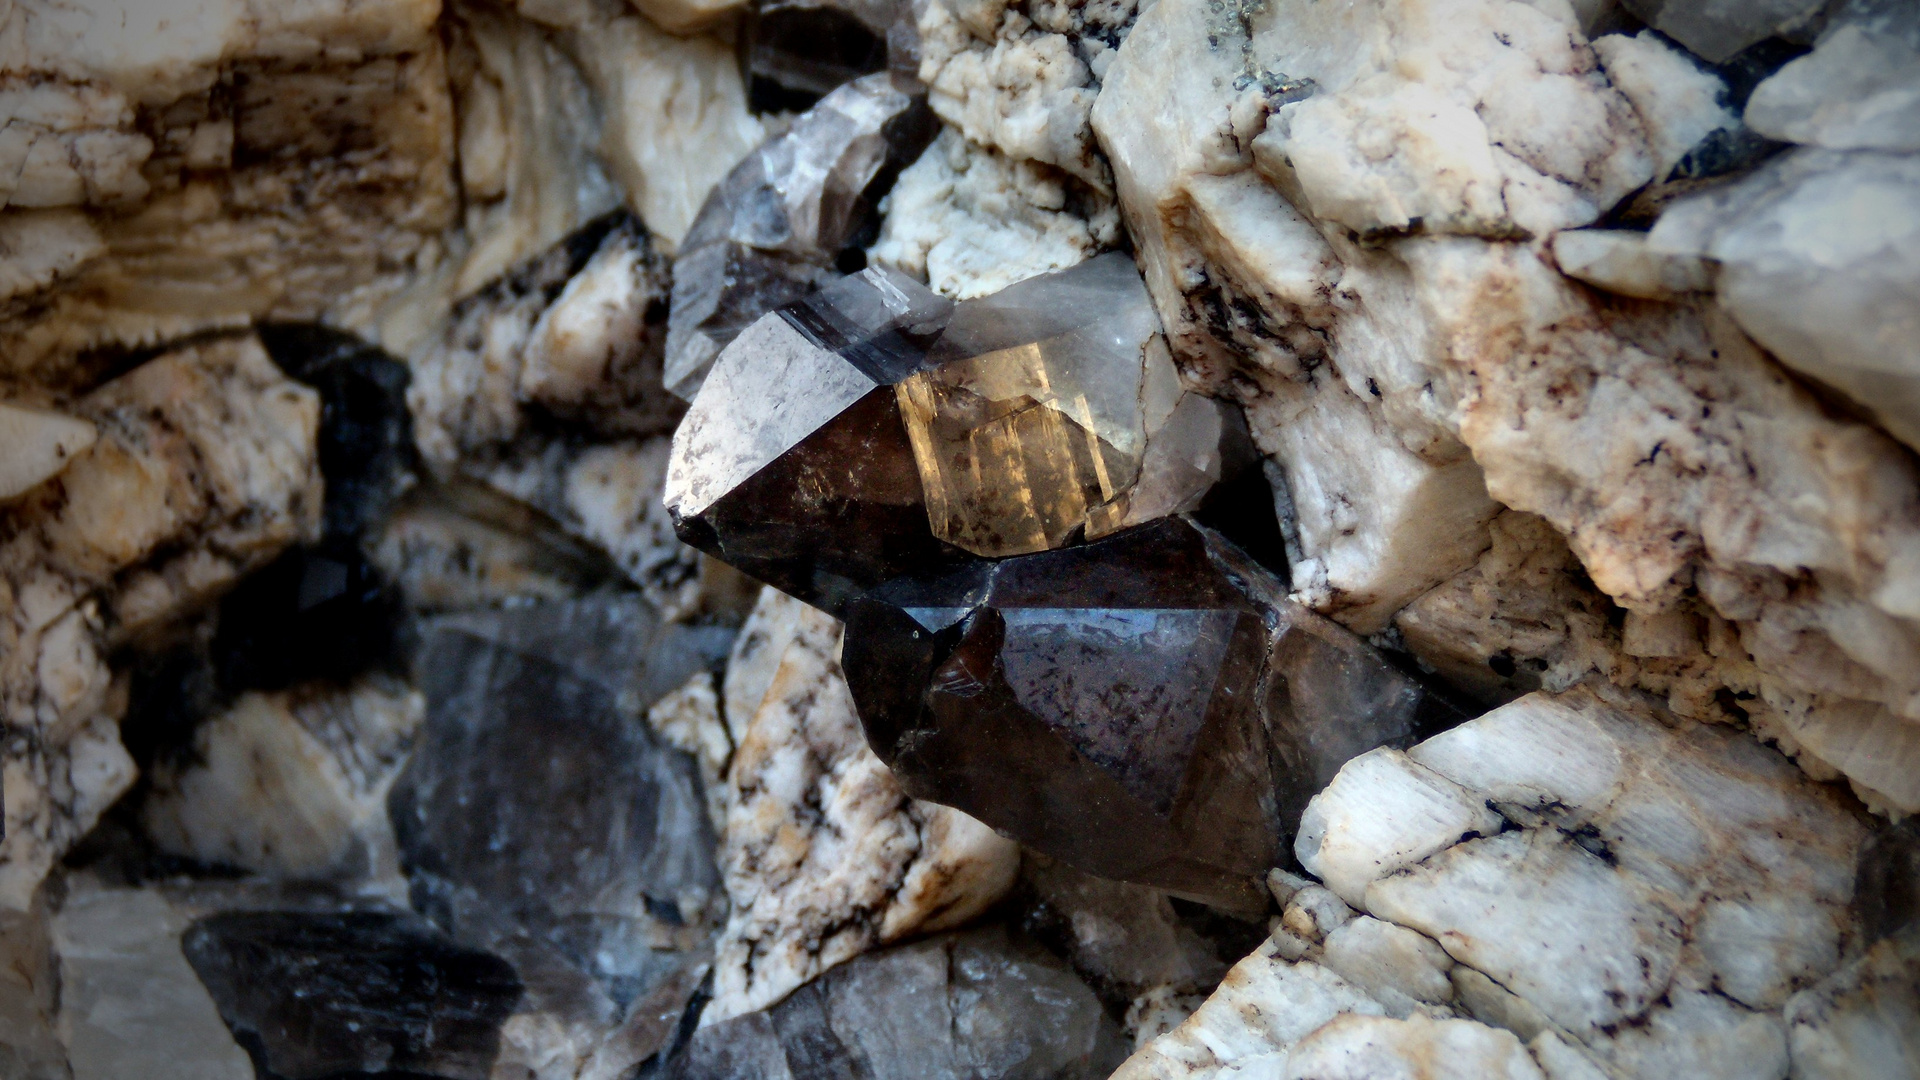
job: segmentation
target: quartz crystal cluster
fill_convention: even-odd
[[[1891,0],[0,0],[0,1080],[1920,1080],[1920,3]]]

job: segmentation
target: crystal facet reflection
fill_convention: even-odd
[[[723,350],[675,437],[665,495],[683,540],[792,595],[837,613],[856,594],[906,572],[925,572],[972,555],[1001,556],[1041,551],[1192,509],[1223,475],[1254,459],[1239,411],[1181,388],[1147,294],[1127,256],[1115,254],[956,306],[899,272],[873,267],[759,319]]]
[[[929,368],[901,382],[897,391],[926,494],[930,525],[938,538],[978,554],[996,557],[1058,547],[1078,532],[1097,538],[1139,521],[1187,509],[1219,478],[1222,413],[1216,402],[1182,392],[1149,297],[1128,256],[1113,252],[1067,271],[1029,279],[988,297],[961,303],[929,358]]]
[[[941,329],[951,305],[904,275],[873,267],[755,323],[722,353],[675,435],[663,499],[683,540],[802,600],[836,613],[855,595],[900,574],[953,562],[963,555],[928,533],[921,487],[891,384],[923,363],[926,347]]]
[[[1085,546],[968,566],[943,576],[895,581],[850,605],[843,662],[870,741],[913,795],[958,807],[1035,848],[1090,872],[1233,905],[1259,906],[1255,877],[1279,862],[1288,833],[1306,801],[1355,753],[1411,739],[1434,708],[1420,687],[1343,629],[1284,598],[1284,585],[1216,535],[1177,517]]]

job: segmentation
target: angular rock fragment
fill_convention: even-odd
[[[125,1076],[151,1077],[155,1080],[255,1080],[246,1052],[224,1026],[219,1006],[182,952],[182,938],[191,916],[156,890],[107,887],[83,877],[74,881],[53,924],[53,944],[58,956],[65,1055],[73,1080],[110,1080]],[[46,1075],[66,1079],[63,1070]]]
[[[1129,257],[1114,252],[1058,274],[1042,275],[977,300],[960,303],[922,369],[898,383],[898,396],[924,489],[933,533],[943,541],[987,557],[1023,554],[1057,547],[1077,533],[1093,539],[1142,522],[1193,509],[1230,466],[1220,453],[1233,420],[1223,405],[1183,390],[1160,335],[1157,317]],[[1252,457],[1250,440],[1242,439],[1244,459]]]
[[[1832,149],[1868,149],[1911,152],[1920,150],[1920,11],[1898,0],[1850,0],[1829,13],[1826,25],[1811,54],[1793,60],[1755,87],[1744,114],[1747,124],[1766,137]]]
[[[732,909],[718,944],[713,997],[701,1020],[708,1025],[768,1006],[831,967],[882,944],[963,924],[995,903],[1011,886],[1019,864],[1018,847],[959,810],[910,800],[864,741],[836,655],[841,627],[819,612],[768,588],[740,632],[723,687],[725,710],[737,749],[729,767],[721,863]]]
[[[499,1046],[500,1028],[522,993],[512,966],[497,956],[455,945],[414,916],[375,912],[325,913],[248,911],[217,914],[198,921],[187,932],[180,947],[219,1008],[221,1018],[253,1056],[259,1075],[294,1080],[316,1080],[348,1073],[398,1073],[455,1080],[483,1080],[489,1075]]]
[[[1212,484],[1251,456],[1243,430],[1228,408],[1183,390],[1164,350],[1148,300],[1126,256],[1115,255],[954,306],[895,271],[874,267],[758,322],[729,347],[675,437],[665,496],[681,538],[759,579],[835,613],[861,591],[906,572],[926,572],[972,553],[993,556],[1036,551],[1195,507]],[[770,385],[797,387],[774,409],[761,404]]]
[[[165,850],[203,863],[239,867],[280,878],[311,879],[335,876],[373,881],[398,875],[397,855],[386,813],[387,791],[412,748],[424,706],[417,693],[388,679],[368,678],[346,690],[320,684],[289,693],[243,695],[230,710],[197,727],[188,763],[162,762],[142,807],[148,831]]]
[[[1107,1076],[1121,1056],[1120,1041],[1094,994],[1057,960],[999,927],[987,927],[872,953],[849,962],[791,994],[774,1006],[702,1028],[668,1074],[679,1080],[792,1080],[820,1076],[974,1077],[1088,1080]]]
[[[758,0],[750,4],[741,37],[741,62],[749,84],[749,99],[758,112],[805,108],[844,85],[873,73],[884,73],[889,66],[889,36],[896,23],[912,21],[912,5],[895,0]]]
[[[1280,583],[1217,536],[1176,517],[1080,547],[892,582],[851,605],[844,660],[869,740],[914,795],[961,808],[1045,853],[1089,872],[1249,909],[1266,903],[1252,880],[1275,864],[1306,800],[1352,756],[1383,744],[1409,741],[1444,708],[1350,634],[1286,599]]]
[[[1736,184],[1705,192],[1669,207],[1648,240],[1654,251],[1718,260],[1717,299],[1742,327],[1789,366],[1843,391],[1874,413],[1892,434],[1913,446],[1920,441],[1920,285],[1920,158],[1869,151],[1840,152],[1807,148],[1781,157]]]
[[[31,1080],[68,1080],[68,1055],[56,1032],[60,980],[46,898],[43,892],[27,910],[0,912],[0,1074]]]
[[[1781,1076],[1788,1055],[1779,1010],[1792,994],[1835,969],[1848,928],[1854,852],[1865,834],[1858,813],[1747,736],[1699,727],[1670,729],[1639,712],[1577,694],[1531,696],[1400,753],[1382,750],[1353,761],[1310,808],[1296,844],[1303,865],[1372,917],[1429,935],[1460,965],[1448,974],[1468,1012],[1528,1037],[1550,1029],[1628,1075]]]
[[[951,127],[944,127],[926,151],[902,173],[889,196],[879,238],[868,252],[869,260],[924,277],[935,292],[959,300],[984,296],[1036,275],[1069,268],[1119,243],[1118,207],[1109,199],[1085,199],[1062,173],[1032,161],[1018,160],[972,142]]]
[[[1722,63],[1752,45],[1772,36],[1802,34],[1814,26],[1823,6],[1822,0],[1756,0],[1750,3],[1726,4],[1708,0],[1622,0],[1622,6],[1656,29],[1680,42],[1693,52],[1714,63]]]
[[[838,87],[739,165],[708,196],[676,256],[666,346],[664,382],[673,393],[691,401],[720,350],[761,315],[797,299],[833,278],[836,259],[846,249],[869,241],[876,206],[902,168],[925,148],[935,125],[922,100],[895,89],[884,75],[871,75]]]
[[[1612,293],[1648,299],[1677,300],[1689,293],[1709,291],[1713,283],[1708,263],[1702,258],[1652,250],[1645,233],[1627,230],[1585,229],[1564,231],[1555,235],[1552,242],[1553,257],[1563,273]]]

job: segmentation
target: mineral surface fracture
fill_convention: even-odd
[[[915,797],[952,805],[1046,853],[1093,873],[1241,906],[1260,907],[1253,879],[1281,860],[1284,839],[1306,803],[1352,756],[1377,746],[1405,742],[1442,710],[1421,688],[1350,633],[1287,599],[1282,584],[1218,535],[1175,517],[1084,546],[963,567],[940,576],[897,580],[856,601],[850,608],[842,661],[870,741]]]

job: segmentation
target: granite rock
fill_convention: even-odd
[[[354,5],[129,5],[111,0],[66,0],[9,10],[1,32],[10,134],[1,153],[9,207],[85,206],[85,220],[68,216],[56,274],[40,274],[0,319],[8,380],[85,382],[74,361],[84,350],[148,349],[189,333],[244,326],[256,316],[309,319],[379,303],[403,287],[417,260],[433,261],[440,233],[457,221],[453,123],[445,56],[436,27],[440,4],[410,0]]]
[[[206,606],[238,578],[295,541],[318,537],[321,504],[315,446],[320,409],[313,393],[282,377],[251,338],[225,338],[163,354],[78,400],[73,411],[96,425],[101,437],[53,483],[41,486],[7,508],[6,540],[1,547],[0,700],[4,700],[6,827],[0,845],[0,905],[23,910],[47,869],[133,781],[134,767],[115,730],[127,698],[105,658],[114,647]]]
[[[875,947],[913,935],[960,926],[990,907],[1012,884],[1019,865],[1018,847],[959,810],[909,799],[864,741],[838,660],[840,625],[817,611],[768,589],[739,636],[724,688],[725,709],[737,748],[728,772],[727,819],[720,859],[732,911],[719,941],[713,995],[701,1023],[711,1025],[767,1007],[825,971]]]

